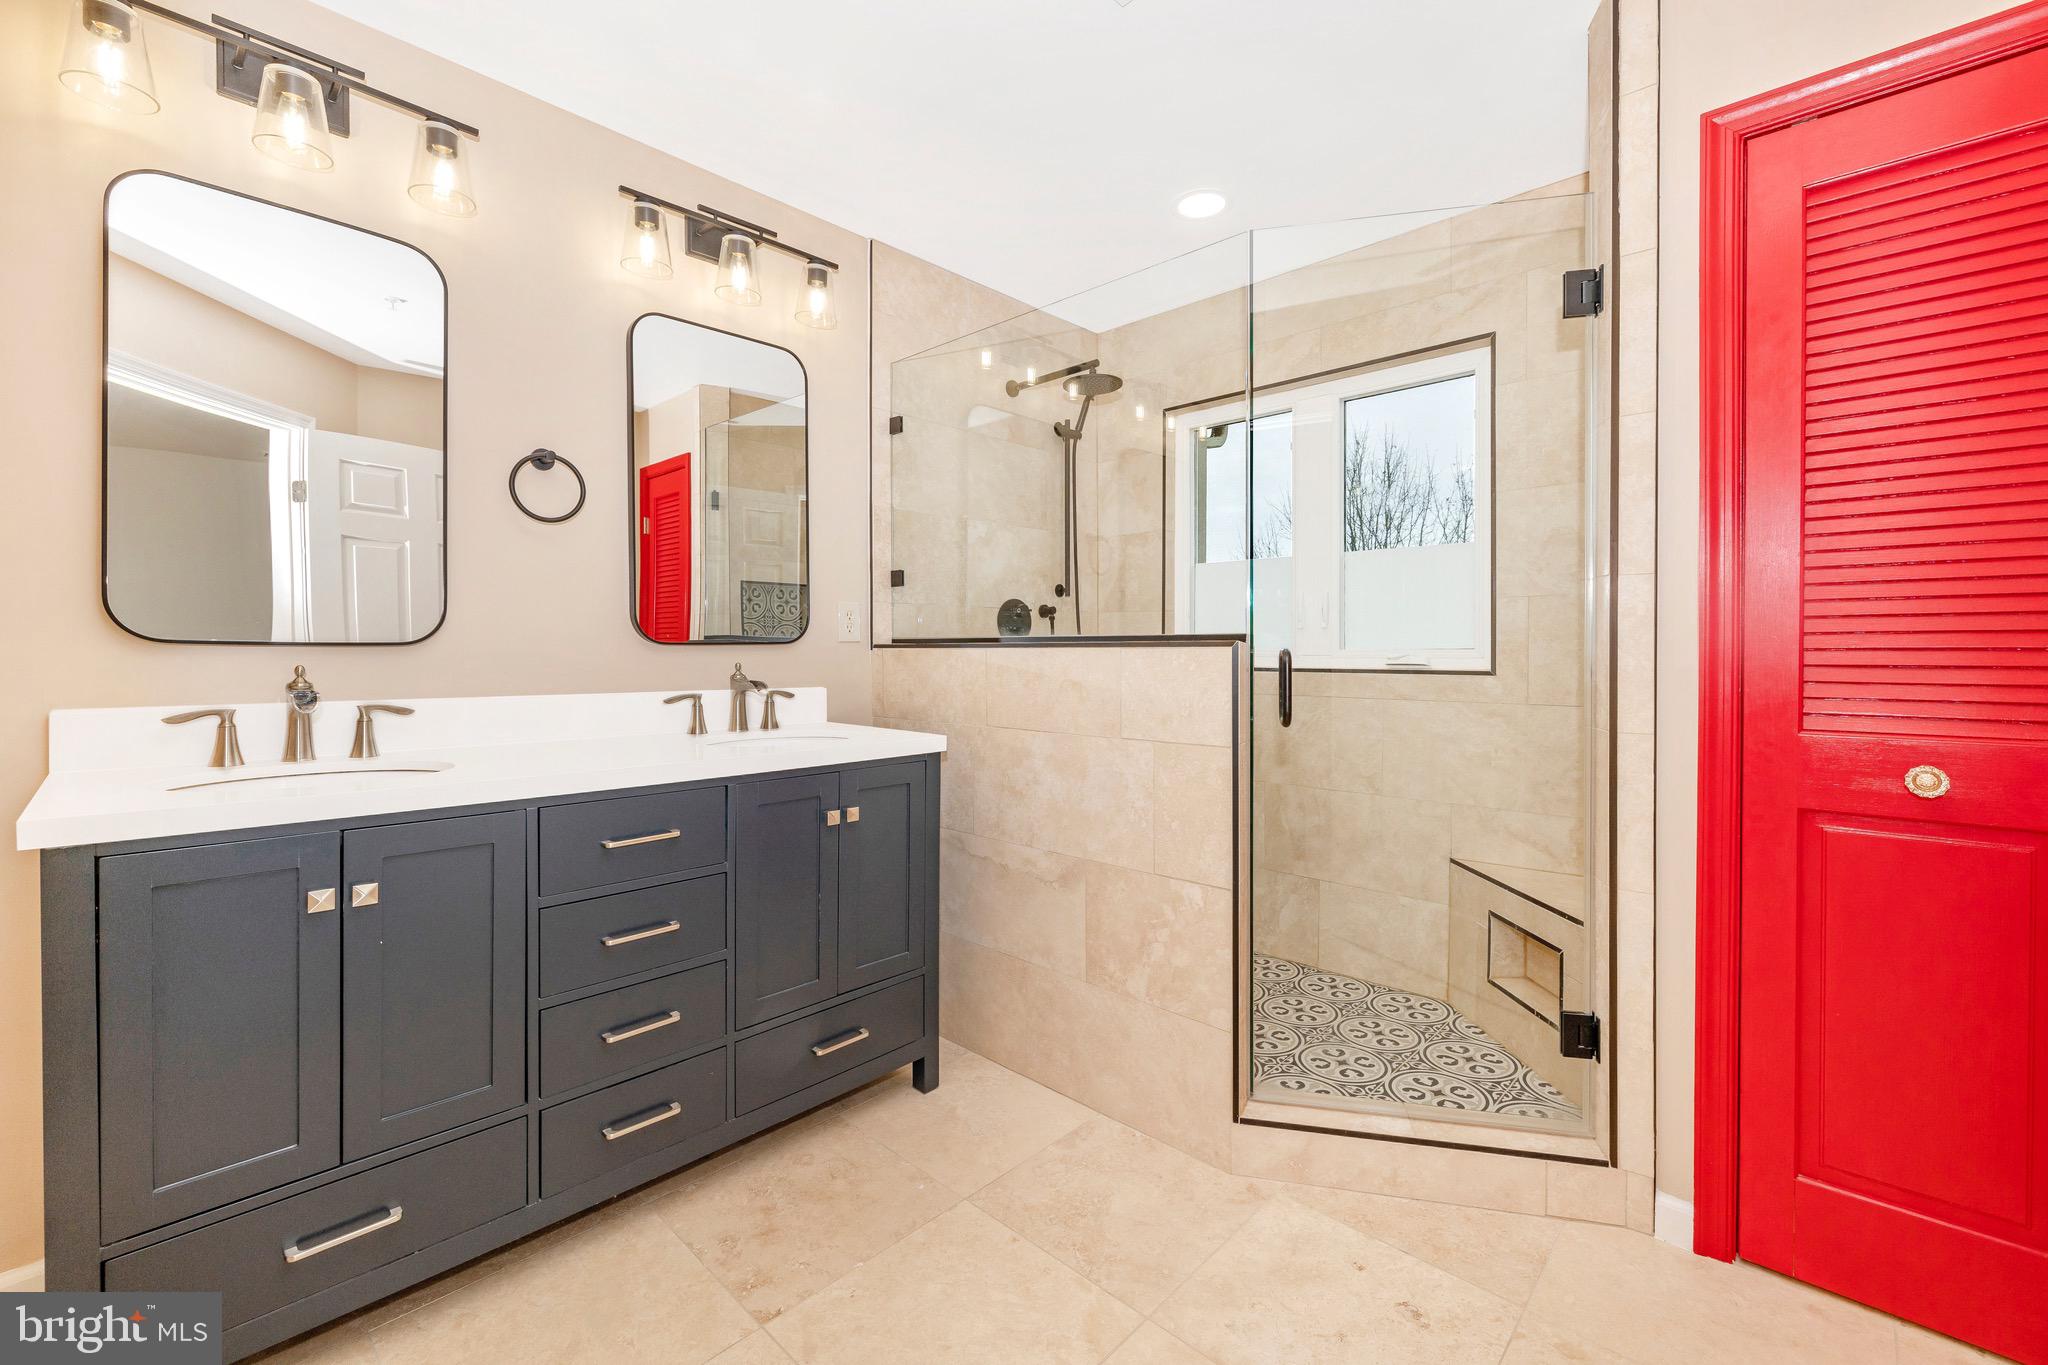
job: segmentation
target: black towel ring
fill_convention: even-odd
[[[584,477],[574,463],[546,448],[537,448],[514,463],[508,477],[508,490],[513,501],[520,511],[534,520],[545,523],[561,523],[573,518],[583,507],[587,497],[587,486]],[[578,488],[577,500],[570,510],[558,516],[547,516],[534,512],[520,498],[517,487],[517,479],[522,468],[529,464],[544,472],[552,469],[558,462],[569,470],[576,480]]]

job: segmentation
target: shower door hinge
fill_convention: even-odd
[[[1600,267],[1563,272],[1563,318],[1573,318],[1599,315],[1604,305],[1604,275]]]
[[[903,434],[904,428],[904,419],[900,416],[892,415],[889,420],[888,433],[893,436]]]
[[[901,587],[906,585],[906,572],[901,569],[892,569],[890,575],[890,586],[895,587]]]
[[[1559,1011],[1560,1054],[1566,1058],[1598,1060],[1600,1056],[1601,1038],[1601,1022],[1597,1014],[1571,1011]]]

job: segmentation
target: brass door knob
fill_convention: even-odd
[[[1904,785],[1911,794],[1924,799],[1935,799],[1947,793],[1951,787],[1950,777],[1941,769],[1931,765],[1918,765],[1909,770],[1904,777]]]

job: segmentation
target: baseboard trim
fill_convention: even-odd
[[[43,1291],[45,1279],[45,1262],[40,1259],[31,1263],[0,1272],[0,1292],[13,1293]]]
[[[1690,1253],[1694,1250],[1694,1204],[1660,1190],[1656,1192],[1654,1203],[1654,1235],[1657,1240],[1670,1244]]]

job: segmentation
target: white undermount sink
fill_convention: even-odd
[[[383,779],[447,772],[453,766],[450,762],[427,760],[342,760],[331,764],[271,766],[255,771],[232,769],[209,770],[209,776],[171,785],[165,790],[173,792],[255,783],[308,782],[323,786],[334,784],[337,779],[355,779],[385,786]]]

